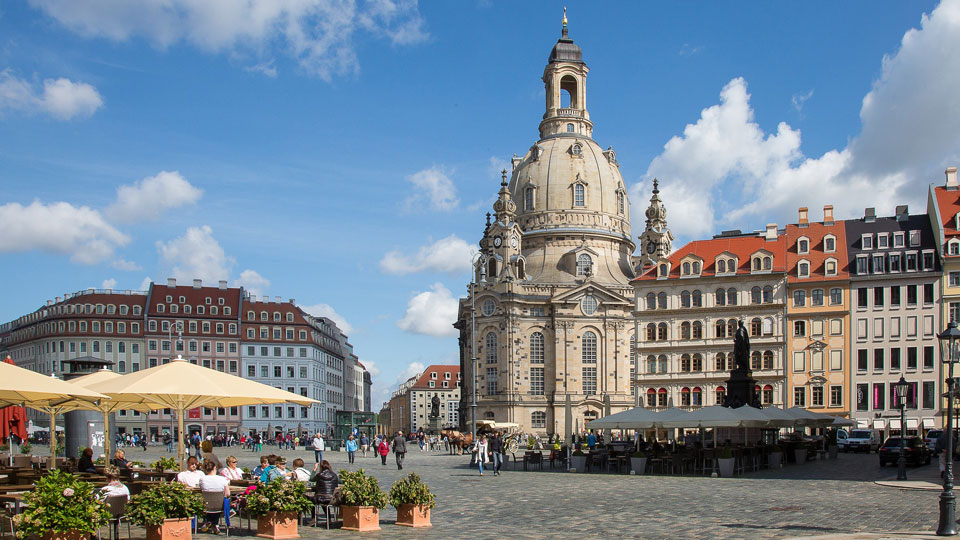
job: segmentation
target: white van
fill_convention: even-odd
[[[869,429],[853,429],[848,432],[845,430],[839,430],[837,436],[837,444],[839,449],[845,452],[852,451],[865,451],[870,452],[877,451],[880,447],[882,443],[880,434],[873,430]]]

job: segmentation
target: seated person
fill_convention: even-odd
[[[229,488],[229,480],[223,476],[217,474],[217,465],[211,460],[204,462],[203,469],[205,474],[202,475],[199,480],[199,486],[202,492],[209,493],[220,493],[225,499],[229,497],[230,493]],[[201,527],[200,532],[211,532],[214,534],[219,534],[219,514],[210,514],[215,516]]]
[[[286,470],[285,466],[286,464],[286,459],[277,455],[274,467],[269,470],[266,483],[268,483],[279,478],[288,479],[290,478],[291,472]]]
[[[119,480],[120,473],[119,468],[115,465],[109,465],[105,467],[104,474],[108,480],[107,484],[99,490],[98,496],[102,499],[112,496],[126,496],[128,501],[130,497],[129,489],[123,484]]]
[[[77,464],[77,472],[84,472],[95,473],[97,472],[94,466],[93,459],[93,450],[88,447],[83,449],[81,456]]]
[[[315,482],[315,489],[312,499],[319,504],[329,504],[333,497],[334,492],[339,484],[338,476],[333,472],[330,463],[326,460],[314,466],[314,474],[310,480]]]
[[[267,456],[260,456],[260,465],[253,469],[252,473],[251,473],[254,479],[259,479],[265,470],[269,465]]]
[[[278,456],[272,454],[267,456],[267,460],[268,464],[262,471],[259,478],[263,482],[268,482],[270,473],[276,466],[276,462],[278,458]]]
[[[199,487],[199,481],[204,475],[203,471],[198,470],[198,461],[196,457],[192,456],[187,460],[187,470],[180,472],[177,476],[175,480],[188,487],[195,488]]]
[[[201,443],[202,455],[203,462],[212,461],[216,464],[218,470],[223,468],[223,465],[220,460],[218,456],[213,453],[213,445],[212,441],[206,440]]]
[[[115,453],[113,458],[110,463],[121,469],[129,468],[129,463],[125,458],[125,454],[123,450],[118,449]]]
[[[236,457],[231,455],[226,458],[226,466],[220,470],[220,475],[223,476],[229,480],[241,480],[243,477],[243,471],[237,467],[238,461]]]
[[[311,472],[304,467],[305,464],[303,459],[299,458],[293,459],[293,464],[294,470],[292,471],[291,478],[301,482],[308,482],[311,476]]]

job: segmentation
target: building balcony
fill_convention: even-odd
[[[557,116],[567,117],[582,118],[583,116],[583,111],[577,109],[571,108],[561,108],[557,110]]]

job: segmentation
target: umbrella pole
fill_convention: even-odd
[[[177,419],[179,432],[177,437],[178,443],[178,461],[179,461],[181,470],[185,470],[184,455],[184,428],[183,413],[184,411],[182,402],[182,398],[179,402],[179,408],[177,408]]]
[[[49,440],[50,447],[51,459],[50,463],[51,465],[50,469],[52,470],[55,463],[57,442],[56,437],[56,427],[55,420],[56,416],[54,412],[51,411],[49,414],[50,418],[50,431]]]
[[[109,412],[103,411],[104,419],[104,448],[105,464],[109,464],[111,461],[111,456],[110,452],[111,448],[110,426],[109,419]]]

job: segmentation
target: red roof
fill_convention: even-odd
[[[443,390],[441,381],[447,380],[451,382],[448,389],[456,388],[459,380],[458,377],[460,370],[459,366],[453,365],[431,365],[426,368],[411,388],[414,389],[430,389],[434,390],[439,389]],[[436,382],[435,388],[430,388],[429,383],[431,380]],[[450,374],[449,379],[445,378],[445,372]],[[432,377],[430,373],[436,373],[436,378]]]
[[[960,236],[960,231],[956,226],[955,216],[960,212],[960,190],[948,190],[942,186],[934,187],[940,220],[943,226],[945,237]]]
[[[786,226],[787,246],[788,283],[800,282],[849,279],[849,262],[847,254],[847,246],[845,234],[845,225],[843,221],[837,221],[830,225],[815,222],[803,227],[796,224],[791,224]],[[810,265],[810,277],[801,279],[797,277],[797,264],[802,259],[808,261]],[[837,276],[825,276],[825,262],[829,257],[837,260]],[[808,254],[798,254],[797,242],[800,237],[806,237],[809,241]],[[824,252],[824,238],[828,235],[833,235],[835,239],[835,252]]]
[[[736,274],[743,275],[750,274],[751,255],[762,250],[769,252],[773,257],[771,272],[786,272],[786,258],[785,251],[786,243],[784,235],[778,234],[777,240],[767,240],[763,235],[759,235],[714,238],[707,240],[696,240],[685,245],[672,254],[669,258],[671,264],[670,279],[680,278],[681,266],[680,262],[689,255],[693,255],[702,259],[703,268],[700,277],[706,277],[715,276],[715,260],[720,253],[728,252],[737,258],[738,267]],[[652,267],[633,280],[657,280],[657,267]]]
[[[193,318],[202,319],[239,319],[236,311],[240,306],[240,288],[199,287],[199,288],[184,284],[171,287],[165,284],[154,283],[152,287],[148,307],[148,316],[155,317],[182,317],[189,315]],[[205,314],[199,316],[196,312],[196,306],[205,306]],[[170,313],[169,304],[175,304],[179,305],[177,313]],[[192,305],[190,314],[184,314],[182,305]],[[209,311],[212,306],[218,307],[218,315],[211,315]],[[157,304],[167,305],[162,313],[157,311]],[[229,307],[231,311],[230,315],[225,315],[222,307]],[[166,301],[167,296],[172,296],[170,303]],[[180,296],[184,296],[184,302],[179,302]],[[221,297],[224,301],[221,305],[220,301]],[[209,304],[207,298],[211,299]]]

